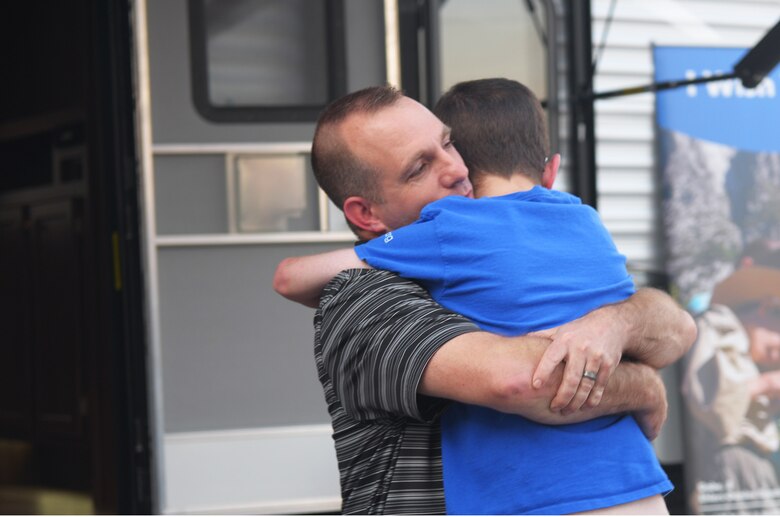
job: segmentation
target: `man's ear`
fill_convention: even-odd
[[[343,208],[344,215],[352,224],[359,228],[376,236],[380,235],[388,231],[383,222],[379,219],[375,213],[373,202],[358,196],[351,196],[344,201]]]
[[[554,153],[548,160],[545,165],[542,177],[542,184],[545,188],[552,189],[559,167],[560,167],[561,157],[559,153]]]

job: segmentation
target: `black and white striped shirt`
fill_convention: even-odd
[[[446,402],[417,394],[417,388],[426,365],[434,353],[451,338],[479,329],[468,320],[441,307],[417,284],[382,270],[360,269],[343,271],[329,283],[324,292],[315,319],[315,360],[334,428],[334,438],[339,466],[344,514],[445,514],[441,459],[440,431],[437,417]]]

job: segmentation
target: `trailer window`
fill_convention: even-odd
[[[345,93],[345,61],[342,0],[189,0],[193,92],[194,102],[200,113],[209,120],[220,122],[313,121],[329,101]]]

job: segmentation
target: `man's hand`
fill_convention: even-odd
[[[762,372],[759,376],[752,380],[748,381],[747,385],[751,399],[755,400],[760,397],[764,397],[768,404],[768,410],[775,415],[780,414],[780,370],[772,370],[770,371]]]
[[[552,339],[552,343],[541,359],[534,373],[533,386],[538,389],[550,381],[550,374],[560,362],[566,362],[564,377],[552,404],[553,409],[560,408],[566,413],[585,407],[594,407],[599,404],[605,388],[621,357],[626,356],[657,369],[667,366],[677,360],[690,348],[696,337],[696,326],[691,316],[684,310],[666,293],[652,288],[642,288],[624,302],[602,307],[575,321],[538,334]],[[597,376],[595,381],[583,376],[584,372],[594,372]]]
[[[562,382],[551,404],[551,409],[567,414],[577,410],[584,406],[593,408],[599,404],[608,381],[621,359],[625,341],[625,337],[606,311],[599,309],[583,317],[556,328],[534,334],[550,338],[552,340],[542,357],[533,375],[533,386],[538,389],[545,385],[559,363],[564,362],[565,368]],[[593,372],[597,375],[595,380],[583,376],[584,372]]]
[[[762,395],[767,397],[770,399],[776,399],[780,398],[780,371],[774,369],[773,371],[763,372],[759,376],[748,383],[750,390],[751,397],[755,398]]]

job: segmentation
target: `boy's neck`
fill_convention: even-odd
[[[540,184],[535,182],[525,175],[517,174],[513,174],[510,178],[489,174],[483,174],[474,185],[475,193],[475,197],[493,197],[506,195],[517,192],[529,190]]]

